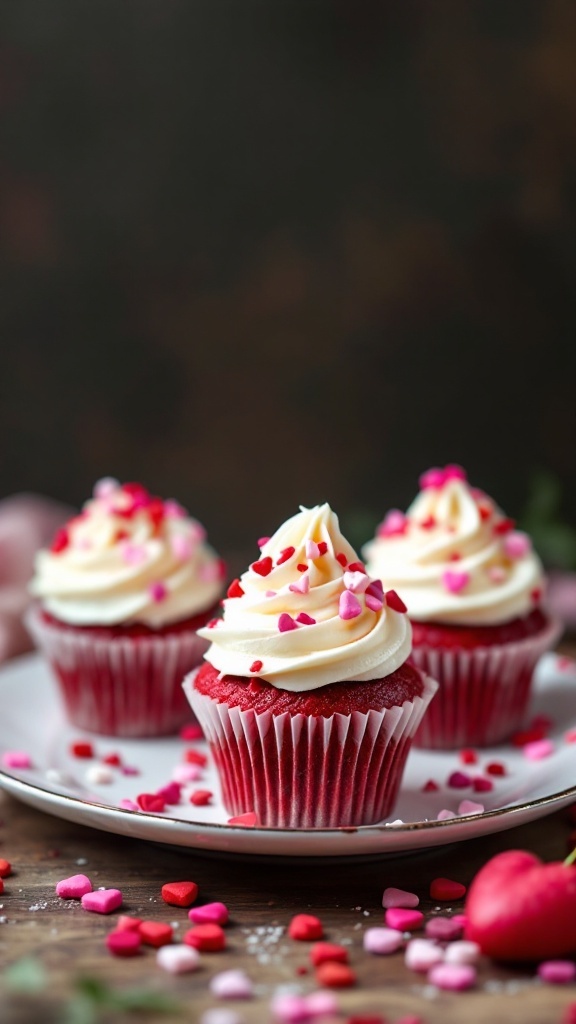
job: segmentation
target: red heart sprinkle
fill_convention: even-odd
[[[355,985],[357,980],[356,975],[352,969],[346,964],[337,962],[324,962],[316,969],[316,979],[319,984],[325,987],[334,988],[340,988],[349,987]]]
[[[116,923],[116,931],[122,931],[129,930],[134,931],[139,931],[139,928],[142,923],[142,919],[135,918],[128,915],[120,915]]]
[[[141,809],[146,812],[159,813],[165,810],[165,801],[159,796],[155,794],[143,793],[136,796],[136,801]]]
[[[207,756],[201,752],[194,749],[187,749],[184,754],[184,762],[198,765],[201,767],[205,767],[207,763]]]
[[[325,555],[328,549],[328,545],[327,542],[323,541],[319,541],[317,547],[318,545],[319,556]]]
[[[215,923],[208,923],[204,924],[199,924],[192,928],[183,935],[183,942],[201,951],[220,951],[224,949],[226,945],[226,936],[221,926]]]
[[[311,941],[321,939],[323,935],[323,927],[321,922],[316,916],[305,914],[298,914],[293,917],[288,927],[288,933],[291,938],[301,941]]]
[[[502,763],[498,762],[492,762],[487,765],[485,769],[486,773],[495,776],[506,776],[506,768]]]
[[[429,779],[422,788],[422,792],[435,792],[439,790],[439,786],[433,779]]]
[[[50,549],[51,553],[57,554],[62,552],[69,546],[70,540],[67,529],[64,527],[57,531],[53,539]]]
[[[231,583],[228,588],[227,593],[227,598],[238,598],[244,595],[244,591],[240,583],[239,579],[235,578]]]
[[[398,612],[403,613],[407,612],[407,607],[397,593],[393,590],[388,590],[385,595],[386,599],[386,603],[389,607]]]
[[[203,732],[199,724],[191,723],[180,728],[179,736],[181,740],[188,741],[200,740],[203,739]]]
[[[417,524],[420,528],[425,530],[429,530],[435,527],[436,523],[435,518],[431,515],[430,515]]]
[[[494,534],[499,535],[503,535],[513,530],[516,524],[514,519],[508,518],[504,518],[495,523],[493,528]]]
[[[73,756],[82,759],[90,759],[94,757],[94,752],[92,744],[88,742],[76,742],[71,744],[70,751]]]
[[[262,670],[263,666],[263,662],[257,658],[251,665],[249,669],[250,673],[258,673]]]
[[[259,824],[258,817],[255,812],[251,811],[232,817],[228,819],[228,824],[233,825],[240,825],[246,827],[254,827]]]
[[[306,572],[308,569],[308,565],[304,563],[301,563],[297,564],[297,570],[300,572]]]
[[[267,556],[251,564],[251,568],[254,572],[263,577],[268,576],[272,570],[273,566],[272,557]]]
[[[465,748],[460,751],[460,760],[465,764],[477,764],[478,758],[476,752],[472,749]]]
[[[190,797],[190,803],[196,806],[207,806],[211,802],[213,795],[212,791],[199,789],[194,791],[193,791]]]
[[[347,559],[345,555],[342,553],[340,553],[336,555],[336,559],[342,567],[346,567],[347,563]]]
[[[334,943],[324,942],[318,942],[313,945],[310,951],[310,960],[314,966],[318,966],[322,963],[328,961],[344,963],[348,963],[348,950],[343,946]]]
[[[276,565],[280,565],[289,560],[293,556],[295,552],[295,548],[293,546],[289,546],[281,551],[280,555],[276,561]]]
[[[366,570],[364,565],[361,561],[357,561],[349,563],[348,568],[348,572],[360,572],[366,574]]]
[[[139,951],[141,944],[141,938],[138,931],[130,930],[115,930],[108,934],[105,941],[107,947],[113,955],[121,957],[128,957],[136,955]]]
[[[173,929],[170,925],[154,921],[143,921],[139,927],[139,932],[142,942],[153,947],[158,948],[172,942]]]
[[[432,900],[441,901],[451,901],[460,899],[466,894],[466,886],[458,882],[448,879],[439,877],[433,880],[430,886],[430,896]]]
[[[447,785],[452,788],[465,788],[471,785],[471,778],[466,774],[455,770],[449,777],[447,781]]]
[[[118,766],[121,764],[121,760],[120,755],[115,753],[111,753],[106,755],[102,759],[102,763],[112,766]]]
[[[493,790],[493,784],[491,780],[480,777],[475,777],[472,782],[474,792],[489,792]]]
[[[0,859],[0,877],[1,879],[11,876],[12,868],[10,862],[4,859]]]
[[[181,907],[188,907],[196,900],[198,893],[198,885],[192,881],[182,881],[163,884],[161,891],[161,895],[163,900],[168,904]]]

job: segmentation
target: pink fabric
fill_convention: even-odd
[[[49,543],[57,528],[73,514],[72,509],[44,497],[28,494],[18,494],[0,501],[0,662],[31,648],[32,642],[22,622],[22,616],[29,602],[27,586],[32,574],[34,555],[39,548]]]

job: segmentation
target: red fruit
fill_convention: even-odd
[[[321,939],[323,935],[323,928],[320,920],[316,916],[305,914],[298,914],[292,918],[288,928],[288,933],[291,938],[302,941],[309,941]]]
[[[472,882],[465,905],[466,918],[465,938],[478,943],[483,953],[499,960],[543,960],[573,954],[576,950],[576,866],[555,862],[544,864],[534,855],[526,851],[512,850],[497,855],[487,862]]]
[[[192,881],[182,881],[180,882],[167,883],[162,886],[161,893],[163,900],[167,903],[171,905],[183,907],[188,907],[196,900],[198,893],[198,885]]]
[[[329,987],[340,988],[353,986],[356,982],[356,976],[354,972],[348,965],[338,962],[324,962],[316,969],[316,978],[319,984],[325,987]]]

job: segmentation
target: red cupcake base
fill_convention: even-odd
[[[191,718],[190,708],[182,690],[183,677],[201,661],[208,645],[195,631],[208,621],[213,611],[156,631],[144,626],[128,627],[73,627],[56,619],[34,605],[27,615],[27,626],[38,647],[42,650],[58,680],[69,720],[79,729],[119,737],[147,737],[173,734]]]
[[[505,640],[500,632],[491,637],[485,630],[480,642],[473,630],[465,630],[462,646],[457,646],[458,630],[448,631],[444,638],[441,628],[426,624],[416,624],[411,662],[439,682],[439,690],[414,738],[414,746],[431,749],[451,749],[492,746],[504,741],[524,725],[531,695],[533,673],[539,658],[556,643],[561,631],[559,624],[546,618],[539,612],[539,619],[516,620],[509,628],[514,639]],[[540,628],[533,629],[537,621]]]
[[[196,687],[196,676],[205,672],[201,669],[186,678],[184,689],[209,743],[220,777],[223,801],[231,816],[254,811],[261,825],[296,828],[326,828],[370,824],[386,819],[394,807],[414,732],[436,689],[436,684],[417,673],[417,693],[400,705],[347,713],[307,714],[286,710],[276,713],[269,708],[241,707],[222,702]],[[348,694],[372,684],[334,684],[345,689]],[[289,698],[307,699],[308,694],[287,694]],[[251,682],[238,680],[247,692]],[[275,690],[282,700],[286,691]],[[326,687],[312,692],[319,696]]]

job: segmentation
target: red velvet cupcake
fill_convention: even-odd
[[[184,689],[207,737],[218,768],[225,805],[231,816],[253,811],[262,825],[285,827],[332,827],[368,824],[385,819],[393,809],[414,732],[437,686],[407,661],[411,645],[411,626],[395,593],[384,594],[381,584],[368,576],[352,548],[340,534],[337,518],[326,505],[296,514],[263,544],[261,555],[229,589],[222,620],[200,634],[212,640],[204,666],[189,675]]]
[[[200,662],[208,643],[196,633],[215,613],[223,585],[223,566],[205,542],[205,530],[175,502],[156,498],[139,484],[122,485],[107,479],[96,485],[93,500],[55,536],[51,549],[39,552],[31,590],[40,600],[31,607],[26,624],[57,676],[70,720],[80,729],[123,737],[157,736],[173,733],[191,716],[180,685],[185,674]]]
[[[523,725],[530,698],[532,677],[537,660],[558,640],[559,626],[548,615],[543,605],[543,570],[529,540],[484,492],[470,487],[460,466],[430,470],[421,477],[421,492],[405,514],[395,509],[388,513],[374,540],[364,548],[369,572],[395,587],[407,604],[413,628],[413,663],[439,681],[439,693],[415,737],[415,745],[449,750],[463,746],[488,746],[501,742]]]

